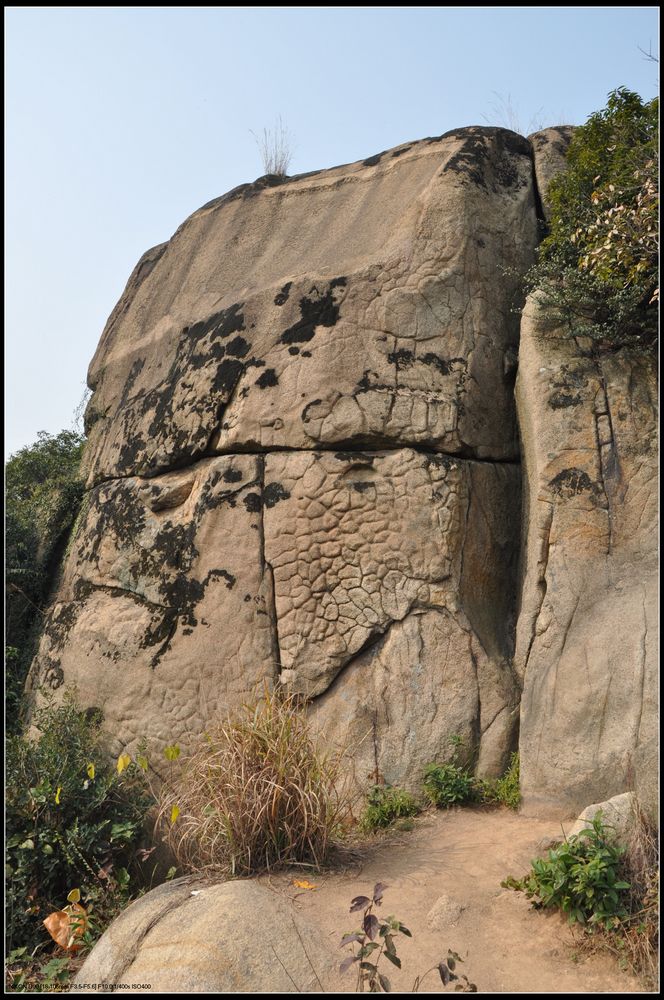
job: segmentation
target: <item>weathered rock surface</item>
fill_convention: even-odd
[[[547,221],[550,216],[550,202],[548,196],[548,189],[552,180],[565,169],[566,155],[574,130],[574,126],[554,126],[532,134],[528,138],[532,146],[536,183],[543,214]]]
[[[572,817],[590,801],[607,799],[633,786],[635,768],[643,785],[656,788],[657,658],[656,534],[657,504],[656,378],[653,364],[620,351],[594,359],[567,336],[544,323],[534,298],[529,299],[523,314],[516,395],[523,450],[525,489],[524,557],[525,569],[514,664],[524,683],[521,707],[521,782],[526,810],[558,813],[564,807]]]
[[[267,186],[257,183],[237,190],[195,212],[168,242],[145,255],[105,330],[88,375],[94,391],[87,415],[90,439],[86,456],[91,482],[110,477],[155,474],[199,457],[216,453],[365,443],[375,447],[417,443],[437,451],[494,459],[518,458],[510,377],[519,327],[510,311],[517,281],[501,269],[523,270],[531,261],[537,235],[530,145],[523,137],[499,128],[470,128],[388,151],[368,160]]]
[[[34,693],[76,686],[81,704],[100,707],[118,748],[134,749],[141,737],[161,746],[204,728],[209,719],[279,681],[309,696],[311,716],[328,741],[352,747],[356,779],[361,787],[378,778],[416,788],[426,762],[450,758],[450,735],[463,736],[479,775],[498,775],[515,747],[520,714],[521,770],[526,809],[575,816],[584,805],[636,787],[640,799],[654,796],[655,387],[653,370],[619,352],[596,361],[559,332],[543,330],[532,302],[520,325],[515,311],[520,275],[532,264],[550,179],[561,169],[572,129],[560,126],[525,138],[499,128],[468,128],[393,149],[359,163],[294,178],[262,178],[206,205],[140,260],[103,333],[89,372],[88,504],[77,529],[29,682]],[[518,359],[518,425],[513,393]]]
[[[181,879],[160,886],[132,904],[106,930],[81,968],[71,991],[75,993],[101,992],[98,983],[111,985],[104,992],[136,992],[140,985],[154,993],[261,993],[278,993],[336,991],[338,958],[319,931],[295,912],[282,897],[255,883],[242,881],[213,884]]]
[[[626,792],[600,803],[595,803],[585,808],[574,823],[565,832],[567,837],[578,835],[590,826],[597,815],[601,812],[601,821],[605,827],[611,828],[617,841],[623,844],[627,843],[635,826],[637,815],[637,796],[632,792]]]
[[[76,687],[80,703],[102,708],[106,727],[121,748],[132,746],[143,736],[162,745],[202,728],[206,720],[229,705],[240,703],[275,678],[276,662],[271,578],[265,566],[261,509],[263,456],[244,455],[215,457],[149,481],[135,477],[106,482],[92,490],[72,544],[57,602],[47,623],[30,681],[35,687],[56,690],[64,683]]]

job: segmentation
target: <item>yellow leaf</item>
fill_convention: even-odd
[[[60,803],[60,798],[62,790],[63,789],[60,785],[57,789],[55,797],[55,803],[59,805]]]
[[[293,880],[292,884],[297,888],[310,890],[314,890],[318,887],[306,880]]]
[[[172,745],[164,748],[164,754],[166,758],[171,761],[177,760],[180,754],[180,749],[178,745]]]
[[[148,758],[141,754],[136,755],[136,762],[141,769],[146,773],[148,769]]]
[[[176,821],[180,813],[180,809],[178,805],[173,805],[171,812],[170,820],[172,825]]]
[[[94,780],[95,776],[95,767],[94,763],[89,763],[87,766],[87,771],[88,777],[92,780]]]
[[[123,753],[118,757],[117,766],[117,770],[120,775],[130,764],[131,762],[131,757],[127,753]]]
[[[79,888],[75,888],[68,894],[67,898],[68,902],[73,903],[79,903],[81,896]]]

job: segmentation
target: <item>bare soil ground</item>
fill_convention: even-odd
[[[534,910],[522,894],[500,888],[500,882],[509,875],[520,876],[528,869],[531,859],[542,854],[541,843],[561,835],[559,824],[519,816],[506,809],[487,810],[480,808],[432,812],[418,818],[412,831],[392,832],[359,847],[342,869],[319,876],[286,874],[266,876],[259,881],[290,897],[299,911],[317,925],[335,948],[343,935],[358,928],[357,914],[349,914],[350,898],[360,894],[370,895],[376,881],[388,884],[380,914],[393,914],[412,931],[412,940],[400,935],[396,940],[402,971],[382,959],[380,967],[390,980],[394,991],[411,992],[415,977],[435,965],[452,949],[465,960],[459,967],[482,992],[537,993],[616,993],[645,991],[635,978],[620,970],[611,956],[582,954],[568,925],[561,915]],[[419,992],[452,992],[453,986],[443,987],[437,973],[428,975]],[[317,888],[300,890],[293,885],[294,878],[307,878]],[[355,979],[351,970],[343,977],[347,992],[355,992]],[[429,915],[442,896],[447,898],[437,919]],[[338,949],[340,961],[351,951]]]

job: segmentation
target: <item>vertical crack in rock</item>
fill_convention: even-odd
[[[540,553],[537,564],[537,580],[535,585],[539,595],[538,606],[532,617],[530,638],[524,661],[522,684],[525,679],[532,648],[537,635],[537,626],[547,592],[547,582],[546,577],[549,558],[550,538],[555,506],[552,502],[540,501],[547,504],[547,512],[541,526],[540,547]]]
[[[260,511],[259,533],[260,543],[260,557],[262,569],[266,582],[266,602],[269,621],[271,646],[274,665],[274,681],[275,685],[279,683],[281,667],[281,661],[278,630],[278,623],[276,611],[275,588],[273,567],[267,558],[265,540],[265,491],[266,487],[265,476],[265,456],[261,454],[258,458],[260,473],[260,485],[262,501]]]

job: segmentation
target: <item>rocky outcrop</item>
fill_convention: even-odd
[[[609,798],[633,786],[638,777],[644,799],[653,798],[657,780],[656,736],[657,712],[657,639],[656,554],[657,508],[656,374],[652,363],[620,351],[596,358],[563,331],[547,324],[533,296],[523,312],[516,397],[522,438],[524,477],[524,576],[514,664],[524,684],[521,705],[521,781],[525,808],[531,811],[576,814],[590,802]]]
[[[320,932],[295,912],[285,899],[254,882],[242,881],[213,884],[186,878],[163,884],[129,906],[106,930],[79,971],[71,991],[75,993],[110,992],[135,992],[144,988],[154,993],[278,993],[335,991],[338,986],[338,957]]]
[[[264,685],[282,683],[309,697],[311,717],[330,742],[352,747],[358,785],[381,779],[417,788],[425,763],[450,758],[450,735],[462,736],[479,774],[499,775],[516,745],[521,712],[522,773],[528,807],[572,811],[623,789],[651,740],[651,597],[642,580],[651,552],[651,375],[618,354],[599,365],[561,337],[541,337],[531,309],[523,319],[519,354],[519,278],[533,262],[549,180],[562,164],[570,130],[550,129],[526,139],[504,129],[468,128],[395,148],[361,162],[294,178],[262,178],[202,207],[165,243],[142,257],[107,325],[90,368],[86,464],[89,493],[29,680],[33,694],[76,686],[82,704],[100,707],[118,748],[132,750],[143,737],[162,746],[204,728],[209,718],[246,700]],[[525,517],[522,527],[521,447],[526,460]],[[519,373],[519,438],[513,389],[518,361]]]

